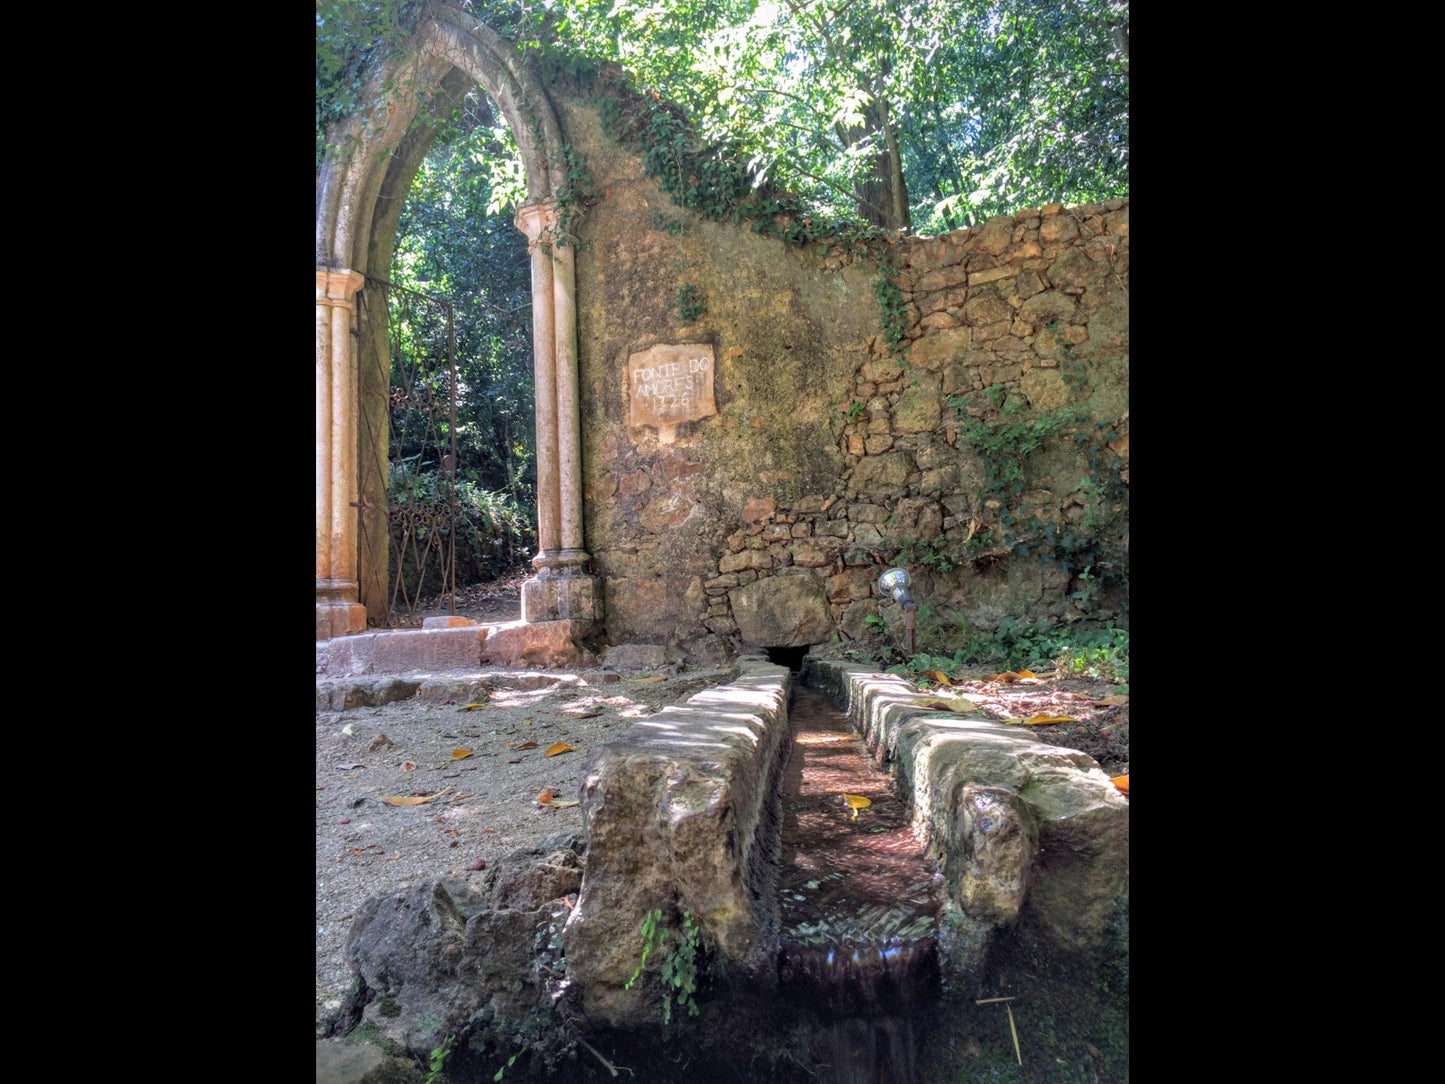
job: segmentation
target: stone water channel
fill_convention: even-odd
[[[1127,1082],[1128,805],[1091,757],[1033,741],[1018,728],[933,710],[904,679],[853,664],[809,657],[800,673],[755,657],[740,660],[736,679],[648,717],[624,737],[592,751],[579,790],[588,831],[581,895],[559,929],[540,911],[541,932],[564,954],[567,993],[544,982],[533,1004],[569,1005],[562,1027],[586,1046],[559,1077],[511,1072],[507,1080],[614,1080],[601,1066],[625,1066],[650,1084],[768,1081],[849,1084],[952,1084],[962,1080]],[[698,986],[699,1016],[659,1031],[659,960],[654,958],[637,989],[639,917],[658,909],[675,937],[685,914],[695,918],[706,942],[708,975]],[[465,954],[489,951],[469,930],[489,914],[477,913],[446,972],[477,970]],[[496,1048],[489,1039],[477,1053],[492,1073]],[[396,1031],[402,1021],[377,1018],[368,1006],[367,1021]]]
[[[910,1084],[915,1078],[915,1016],[938,998],[939,979],[936,936],[941,875],[915,835],[908,801],[889,774],[878,768],[861,737],[823,691],[795,685],[789,712],[790,751],[785,772],[783,825],[781,834],[779,992],[785,1000],[810,1009],[805,1042],[828,1060],[820,1068],[840,1084]]]

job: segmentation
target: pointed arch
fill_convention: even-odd
[[[567,161],[561,126],[540,79],[518,51],[482,22],[451,5],[437,4],[426,10],[408,47],[376,69],[363,98],[372,105],[339,125],[317,178],[316,448],[317,452],[317,640],[365,629],[366,611],[360,600],[359,515],[375,514],[375,499],[364,499],[357,445],[358,417],[380,411],[386,384],[373,373],[385,322],[358,320],[356,298],[370,274],[381,278],[389,267],[402,201],[431,142],[434,114],[473,84],[481,86],[503,114],[521,151],[528,195],[515,220],[528,237],[532,263],[539,552],[532,562],[537,573],[523,588],[523,618],[528,621],[569,620],[590,628],[601,618],[601,589],[586,571],[590,558],[583,545],[580,487],[580,417],[577,394],[575,267],[571,248],[560,241],[557,212]]]

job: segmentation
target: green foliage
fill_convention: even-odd
[[[663,1026],[668,1026],[671,1019],[672,1001],[676,1000],[677,1009],[693,1016],[698,1015],[699,1009],[695,999],[698,977],[699,957],[701,945],[700,931],[690,911],[684,910],[682,927],[677,944],[662,962],[661,973],[664,991],[663,1006]]]
[[[662,924],[663,916],[661,909],[655,909],[645,913],[640,930],[643,940],[643,946],[639,963],[633,974],[625,984],[624,989],[630,990],[643,973],[649,956],[665,935],[665,928]]]
[[[952,654],[920,652],[889,667],[888,671],[927,683],[921,675],[929,671],[939,671],[951,679],[981,668],[993,670],[1050,670],[1055,668],[1109,682],[1127,685],[1129,668],[1129,633],[1125,630],[1080,622],[1065,625],[1016,621],[1008,617],[1002,618],[991,634],[972,630],[954,614],[952,624],[941,623],[927,630],[921,612],[919,635],[944,648],[953,647]]]
[[[706,313],[707,309],[698,288],[692,284],[685,284],[680,286],[676,300],[669,306],[678,313],[683,324],[691,324]]]
[[[427,0],[316,0],[316,162],[319,169],[329,145],[329,132],[337,122],[376,102],[367,101],[368,77],[382,62],[399,53],[415,28],[417,19]],[[382,86],[381,95],[389,94],[395,86]]]
[[[505,493],[483,489],[467,477],[454,481],[438,470],[417,471],[412,463],[395,464],[390,471],[388,502],[392,507],[392,583],[401,582],[408,598],[414,598],[428,586],[443,584],[438,547],[427,545],[432,531],[444,536],[454,533],[457,586],[486,582],[527,567],[535,541],[534,510]],[[412,545],[406,545],[405,530],[413,533]]]
[[[443,138],[439,139],[423,162],[402,211],[390,278],[401,286],[451,301],[458,368],[456,426],[458,463],[482,490],[505,494],[510,501],[529,509],[534,505],[535,447],[530,268],[526,238],[513,224],[509,209],[520,194],[520,173],[513,177],[498,165],[509,161],[510,134],[479,90],[466,97]],[[393,327],[393,348],[408,349],[408,333],[444,335],[419,327]],[[410,456],[425,450],[418,445],[396,449],[393,455]],[[425,427],[413,425],[409,432],[420,437]]]
[[[895,355],[901,352],[904,346],[904,330],[906,326],[906,315],[902,293],[892,279],[889,266],[883,265],[874,280],[874,292],[879,304],[881,313],[880,326],[890,354]]]
[[[826,0],[809,4],[759,4],[752,0],[662,0],[598,4],[583,0],[559,0],[548,28],[553,38],[604,63],[616,62],[690,118],[701,144],[727,145],[748,164],[748,183],[797,193],[822,217],[859,218],[895,229],[911,224],[923,232],[942,232],[1046,202],[1079,203],[1124,194],[1128,180],[1128,0],[1080,0],[1067,6],[1036,0]],[[893,204],[897,198],[908,204],[901,221]]]
[[[845,420],[849,423],[855,423],[862,419],[866,412],[866,404],[860,401],[854,401],[846,408],[845,415]]]
[[[700,928],[689,910],[682,910],[682,922],[679,930],[673,930],[665,924],[662,909],[655,909],[646,913],[640,931],[644,941],[639,964],[623,988],[630,990],[642,975],[648,959],[653,952],[668,946],[660,968],[660,974],[663,991],[662,1024],[666,1030],[672,1023],[674,1003],[678,1012],[693,1016],[699,1015],[696,995],[702,960],[702,941]]]
[[[441,1041],[438,1046],[429,1052],[429,1073],[424,1084],[434,1084],[441,1075],[445,1063],[457,1041],[457,1035],[448,1033]]]
[[[502,1081],[506,1069],[512,1067],[517,1060],[518,1054],[514,1052],[508,1059],[504,1067],[499,1068],[492,1078],[494,1082],[498,1082]]]

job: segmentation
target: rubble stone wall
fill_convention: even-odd
[[[917,579],[915,595],[934,614],[987,631],[1004,618],[1061,621],[1089,615],[1127,626],[1128,330],[1129,201],[1030,210],[939,237],[901,239],[879,261],[839,245],[796,246],[676,206],[634,155],[609,140],[585,101],[563,105],[563,126],[600,196],[576,227],[586,546],[604,586],[606,634],[611,641],[669,643],[707,661],[741,650],[851,640],[899,617],[875,588],[881,564],[904,564]],[[936,629],[920,622],[919,651]]]

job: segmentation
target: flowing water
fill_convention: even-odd
[[[915,1077],[913,1020],[938,996],[938,964],[934,933],[939,906],[937,871],[914,834],[910,809],[888,774],[876,765],[862,738],[824,692],[795,685],[790,717],[792,747],[787,766],[782,834],[780,990],[785,998],[810,1010],[812,1054],[823,1056],[837,1084],[911,1084]]]

